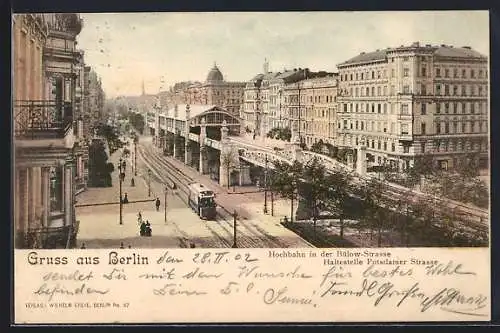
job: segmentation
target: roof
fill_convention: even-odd
[[[224,81],[223,75],[222,74],[219,69],[215,64],[214,66],[208,73],[206,81]]]
[[[189,105],[190,107],[190,119],[191,119],[204,112],[216,106],[214,105],[198,105],[194,104],[196,105]],[[186,118],[186,108],[188,104],[177,104],[176,106],[178,111],[176,119],[185,120]],[[172,117],[175,113],[175,106],[168,109],[168,115]]]
[[[364,52],[344,62],[339,64],[339,66],[352,64],[373,62],[376,61],[383,61],[387,59],[387,54],[390,52],[406,51],[407,50],[414,49],[418,51],[430,51],[436,57],[444,57],[476,59],[485,59],[487,57],[469,47],[455,47],[446,45],[434,46],[429,45],[421,46],[417,42],[412,45],[407,47],[403,46],[396,48],[388,48],[366,53]]]
[[[371,52],[367,53],[363,52],[357,56],[354,57],[340,64],[341,65],[345,65],[359,63],[363,63],[376,61],[385,60],[387,57],[387,50],[377,50],[379,51]]]

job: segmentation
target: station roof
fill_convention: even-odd
[[[177,116],[174,118],[181,120],[186,120],[186,111],[187,105],[189,105],[190,112],[189,119],[192,119],[203,114],[206,114],[212,111],[216,111],[229,114],[227,110],[215,105],[186,104],[177,104]],[[169,118],[175,116],[175,106],[168,109],[168,112],[166,114]],[[162,114],[165,115],[164,111]]]

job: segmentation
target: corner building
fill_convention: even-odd
[[[356,149],[361,145],[366,146],[367,156],[373,165],[389,165],[402,169],[412,166],[416,155],[431,154],[442,169],[452,168],[458,157],[466,153],[479,153],[481,165],[486,167],[488,159],[488,58],[469,47],[456,47],[445,45],[436,46],[413,43],[412,45],[378,50],[368,53],[364,52],[338,65],[339,72],[338,123],[338,146]]]

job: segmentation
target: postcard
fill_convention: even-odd
[[[416,11],[408,12],[268,12],[16,13],[12,15],[13,158],[14,324],[43,324],[182,323],[490,321],[491,317],[490,276],[489,15],[487,11]]]

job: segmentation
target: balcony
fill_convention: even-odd
[[[13,106],[14,112],[14,134],[17,139],[47,139],[64,138],[72,130],[73,114],[71,103],[61,103],[59,104],[54,101],[44,101],[22,100],[20,101],[15,101]]]
[[[413,117],[411,113],[400,113],[399,112],[397,120],[398,119],[399,120],[412,120],[412,116]]]

